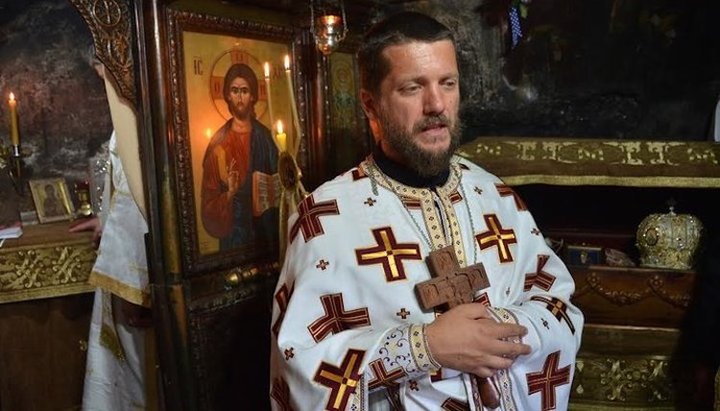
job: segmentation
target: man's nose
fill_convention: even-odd
[[[429,115],[440,114],[444,112],[445,108],[445,103],[444,96],[442,92],[438,86],[430,86],[425,88],[424,99],[423,106],[424,114]]]

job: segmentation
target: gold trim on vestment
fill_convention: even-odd
[[[93,270],[88,280],[89,283],[104,290],[106,290],[119,297],[134,304],[149,308],[151,305],[151,298],[149,292],[132,287],[121,282],[103,273],[96,270]],[[137,266],[132,268],[137,270]]]
[[[113,329],[104,323],[101,326],[100,337],[99,337],[101,346],[102,346],[108,349],[116,359],[124,362],[126,360],[123,348],[114,329]]]

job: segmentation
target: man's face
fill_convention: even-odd
[[[382,54],[391,64],[390,71],[381,84],[379,95],[363,101],[385,153],[391,158],[404,164],[425,176],[435,175],[447,168],[451,156],[459,141],[461,130],[458,114],[460,96],[459,91],[459,77],[453,42],[446,40],[431,43],[415,42],[387,47]]]
[[[244,120],[249,118],[255,103],[255,99],[252,94],[248,83],[243,77],[236,77],[230,84],[227,97],[228,105],[232,114],[235,118]]]

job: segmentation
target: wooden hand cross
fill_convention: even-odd
[[[482,263],[478,263],[468,267],[461,268],[457,259],[453,246],[448,246],[438,250],[432,251],[427,258],[427,263],[434,278],[417,284],[415,288],[416,294],[422,308],[427,310],[444,304],[447,309],[463,304],[472,302],[476,292],[490,286],[486,272]],[[494,409],[500,406],[499,394],[489,379],[475,376],[478,388],[483,405]]]

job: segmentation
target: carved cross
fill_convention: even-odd
[[[476,291],[489,287],[489,282],[486,272],[482,263],[478,263],[468,267],[461,268],[457,259],[453,246],[448,246],[438,250],[432,251],[427,258],[427,263],[434,278],[417,284],[415,290],[421,306],[426,310],[444,304],[449,309],[461,304],[472,302]],[[475,377],[482,404],[492,409],[500,407],[499,394],[488,378]]]
[[[458,305],[472,302],[476,291],[489,287],[489,281],[483,265],[479,263],[468,267],[460,268],[453,246],[449,246],[431,252],[427,258],[427,263],[434,278],[417,284],[415,289],[419,302],[423,309],[427,310],[446,303],[448,308],[452,308]]]

